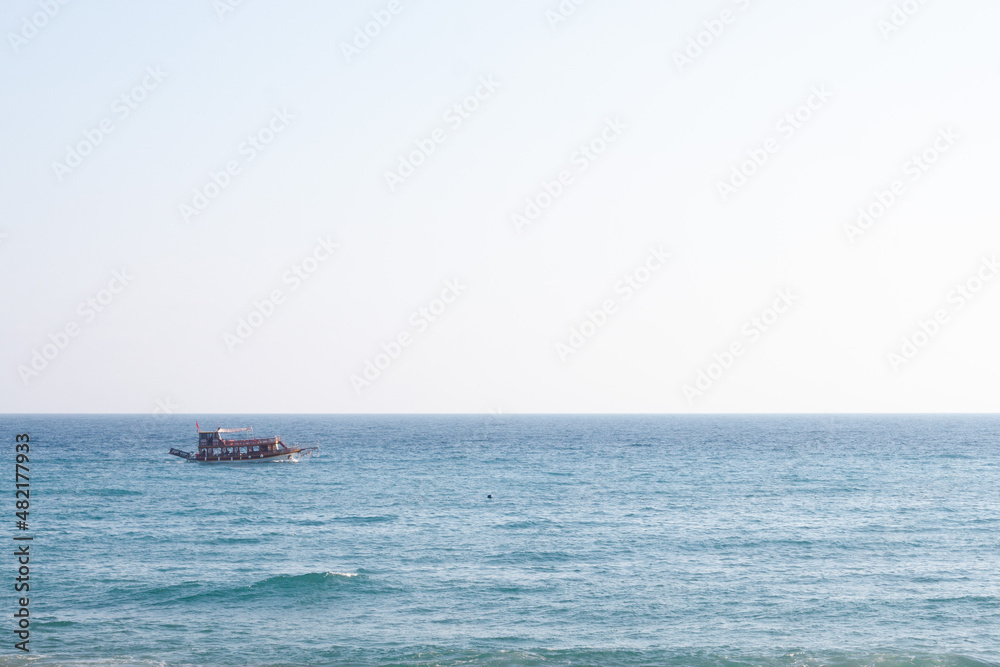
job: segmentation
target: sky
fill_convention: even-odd
[[[0,162],[0,412],[193,413],[477,413],[994,412],[1000,367],[1000,235],[996,181],[1000,149],[1000,51],[995,35],[1000,5],[989,1],[845,0],[835,3],[751,0],[654,2],[650,0],[369,1],[348,3],[194,0],[160,3],[11,0],[0,10],[3,158]]]

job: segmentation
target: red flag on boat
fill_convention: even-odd
[[[199,427],[197,420],[196,422],[196,429],[200,431],[200,425]]]

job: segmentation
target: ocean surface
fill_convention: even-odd
[[[30,657],[14,650],[15,557],[0,557],[1,665],[879,665],[1000,665],[1000,418],[993,416],[152,416],[20,416],[0,415],[7,462],[6,539],[31,534]],[[317,457],[295,464],[205,467],[167,455],[169,447],[196,448],[195,418],[203,427],[252,425],[257,433],[321,447]],[[31,434],[29,531],[14,529],[14,433]]]

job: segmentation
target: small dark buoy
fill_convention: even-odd
[[[487,494],[487,497],[488,499],[492,499],[493,498],[492,494]]]

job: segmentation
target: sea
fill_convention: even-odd
[[[2,415],[5,548],[0,563],[0,665],[392,665],[963,666],[1000,665],[1000,416],[759,415],[755,416]],[[197,420],[203,428],[252,426],[256,434],[319,447],[316,456],[298,463],[205,466],[168,455],[169,448],[195,449]],[[29,433],[30,506],[22,529],[15,515],[15,434]],[[30,593],[14,592],[18,568],[14,537],[30,537]],[[28,597],[30,653],[16,648],[21,596]]]

